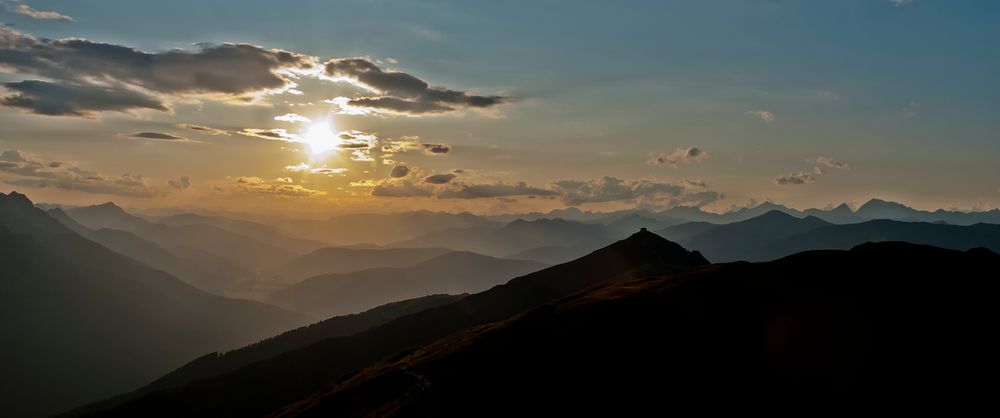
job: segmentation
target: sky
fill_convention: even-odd
[[[137,208],[192,207],[315,214],[423,209],[488,213],[527,212],[573,206],[594,210],[693,206],[720,212],[768,200],[800,208],[862,203],[876,196],[922,209],[982,210],[1000,207],[1000,24],[1000,3],[988,0],[690,1],[412,1],[376,0],[220,1],[0,0],[0,191],[18,190],[37,201],[71,204],[114,202]]]

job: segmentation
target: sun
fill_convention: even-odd
[[[320,122],[310,125],[302,138],[302,142],[308,146],[311,154],[316,155],[324,153],[338,148],[341,142],[330,123],[326,122]]]

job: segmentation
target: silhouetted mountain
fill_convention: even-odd
[[[600,224],[588,224],[560,219],[544,219],[529,221],[519,219],[504,225],[500,229],[482,228],[451,229],[432,232],[410,240],[394,243],[394,247],[442,247],[473,252],[501,257],[541,247],[557,246],[570,247],[590,246],[595,249],[614,241],[620,234]]]
[[[676,275],[609,284],[536,309],[512,319],[459,332],[418,349],[385,360],[274,414],[279,417],[375,416],[442,417],[539,415],[543,416],[637,416],[689,407],[702,411],[718,409],[721,403],[744,410],[796,410],[797,414],[827,411],[833,406],[882,404],[898,411],[935,405],[963,409],[992,399],[992,392],[979,378],[990,375],[995,354],[984,347],[998,310],[993,300],[997,282],[982,279],[982,272],[1000,269],[1000,255],[984,250],[961,252],[901,243],[866,244],[849,251],[807,252],[769,263],[716,265]]]
[[[0,284],[0,325],[5,337],[0,347],[0,410],[6,416],[40,416],[105,397],[146,382],[200,353],[240,346],[302,323],[303,318],[277,308],[254,302],[227,299],[202,292],[164,272],[153,269],[80,236],[33,205],[24,195],[12,193],[0,196],[0,260],[3,272]]]
[[[858,208],[855,214],[860,217],[867,219],[886,219],[912,221],[919,221],[919,211],[898,203],[886,201],[879,199],[872,199],[867,202]]]
[[[814,216],[828,222],[837,224],[856,223],[866,220],[865,219],[857,215],[845,202],[833,208],[825,210],[823,209],[807,209],[802,212],[808,216]]]
[[[289,283],[293,283],[309,277],[326,274],[345,273],[380,267],[404,267],[413,265],[444,254],[452,250],[444,248],[391,248],[367,249],[330,247],[319,249],[295,259],[273,270],[271,274]]]
[[[74,208],[67,210],[67,214],[82,225],[92,229],[108,228],[128,231],[165,248],[181,246],[202,250],[223,257],[231,262],[249,269],[257,269],[288,261],[297,255],[292,251],[208,224],[193,224],[174,227],[150,222],[130,214],[112,203],[107,203],[100,205]]]
[[[450,333],[473,326],[506,319],[518,313],[592,286],[646,274],[667,274],[709,263],[699,254],[691,252],[650,232],[642,231],[580,259],[520,277],[481,293],[466,297],[454,303],[408,315],[351,336],[332,338],[249,365],[233,372],[163,391],[159,391],[93,415],[131,417],[221,416],[244,417],[264,416],[290,403],[301,399],[357,370],[403,350],[429,343]]]
[[[226,260],[205,252],[183,247],[174,247],[165,249],[130,232],[106,228],[92,230],[81,225],[71,218],[62,209],[50,209],[47,213],[78,234],[111,250],[131,258],[153,268],[167,272],[200,289],[214,294],[225,295],[233,290],[239,282],[254,279],[254,274]]]
[[[335,317],[277,335],[241,348],[224,352],[215,352],[198,358],[178,369],[135,391],[118,396],[107,401],[94,404],[73,411],[74,414],[85,414],[89,411],[99,411],[110,405],[137,398],[147,393],[178,386],[199,380],[220,375],[259,361],[265,360],[286,352],[302,348],[328,338],[351,335],[382,324],[400,317],[455,302],[467,295],[432,295],[413,299],[390,303],[361,313]]]
[[[761,260],[772,259],[807,250],[834,249],[847,249],[865,242],[892,241],[902,241],[959,250],[964,250],[980,247],[988,248],[994,251],[1000,251],[1000,225],[988,224],[978,224],[967,226],[884,220],[875,220],[857,224],[839,225],[831,225],[771,242],[750,251],[747,258],[753,260]]]
[[[481,291],[514,277],[544,268],[546,265],[533,261],[500,259],[468,252],[449,252],[406,268],[377,268],[347,273],[322,275],[309,278],[272,294],[268,300],[278,306],[319,317],[354,313],[393,301],[440,293],[455,294]]]
[[[495,222],[467,213],[454,214],[442,212],[415,211],[392,214],[354,214],[338,216],[323,221],[307,220],[288,220],[279,222],[275,225],[295,236],[313,239],[339,246],[360,243],[369,243],[382,244],[410,239],[429,232],[443,229],[491,226],[497,226]]]
[[[995,209],[983,212],[970,212],[952,211],[941,209],[932,212],[917,210],[898,203],[876,199],[872,199],[860,207],[856,212],[857,216],[864,219],[887,219],[904,221],[935,222],[941,221],[956,225],[972,225],[978,223],[985,223],[1000,224],[1000,209]]]
[[[330,245],[321,241],[289,237],[275,227],[255,222],[229,218],[221,216],[210,216],[188,213],[183,213],[154,219],[154,222],[173,227],[178,227],[202,224],[210,225],[266,243],[280,247],[295,253],[304,254]]]
[[[698,249],[710,259],[718,261],[733,261],[743,259],[747,259],[749,254],[753,254],[756,249],[771,242],[818,228],[831,224],[816,217],[797,218],[781,211],[773,210],[757,217],[742,221],[714,227],[679,241],[688,248]]]
[[[718,226],[718,224],[707,222],[695,221],[697,222],[689,222],[669,227],[656,231],[657,234],[671,241],[679,242],[690,238],[694,236],[705,232]]]

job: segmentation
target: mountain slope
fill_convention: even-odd
[[[204,293],[163,272],[152,269],[76,234],[32,204],[23,194],[0,195],[0,262],[0,329],[4,330],[0,350],[0,407],[6,416],[41,416],[108,396],[148,381],[200,353],[240,346],[302,323],[303,318],[277,308],[253,302],[227,299]]]
[[[315,276],[273,293],[268,300],[277,306],[319,317],[348,314],[362,311],[388,302],[439,293],[452,294],[478,292],[517,276],[539,270],[546,265],[532,261],[499,259],[467,252],[449,252],[418,264],[404,268],[377,268],[348,273]]]
[[[703,232],[679,241],[686,247],[699,250],[709,258],[716,261],[733,261],[747,258],[758,247],[770,242],[818,228],[831,224],[815,217],[798,218],[777,210],[773,210],[762,215],[747,220],[709,228]]]
[[[292,282],[319,275],[339,273],[346,273],[380,267],[404,267],[416,264],[441,255],[451,251],[444,248],[390,248],[368,249],[333,247],[318,249],[305,255],[296,258],[273,270],[270,274],[280,278],[284,281]]]
[[[338,216],[325,220],[288,220],[277,223],[278,227],[294,236],[308,238],[325,242],[338,246],[363,243],[385,244],[410,239],[432,231],[453,228],[486,227],[497,228],[499,224],[468,213],[455,214],[442,212],[413,211],[411,212],[384,214],[351,214]]]
[[[295,253],[307,253],[328,246],[326,242],[291,237],[287,236],[275,227],[255,222],[229,218],[222,216],[209,216],[190,213],[184,213],[164,217],[156,218],[154,222],[173,227],[177,227],[202,224],[210,225],[263,242],[268,243],[286,249]]]
[[[361,313],[330,318],[310,325],[292,330],[238,349],[224,352],[215,352],[198,358],[139,389],[116,397],[109,400],[74,410],[74,414],[84,414],[90,411],[99,411],[111,405],[140,397],[145,394],[220,375],[278,355],[282,353],[302,348],[314,343],[328,338],[351,335],[401,317],[457,301],[467,295],[432,295],[419,298],[390,303]]]
[[[998,309],[991,299],[997,289],[995,281],[981,279],[981,272],[1000,269],[1000,255],[983,250],[960,252],[900,243],[865,244],[848,252],[834,251],[803,253],[770,263],[716,265],[676,275],[609,284],[547,305],[510,320],[459,332],[412,352],[386,360],[285,409],[277,417],[370,416],[517,416],[530,409],[533,415],[595,415],[628,416],[689,406],[703,411],[727,404],[776,410],[803,403],[797,414],[823,411],[830,407],[873,402],[898,409],[925,406],[927,400],[952,409],[968,400],[985,401],[992,398],[977,376],[991,376],[993,354],[983,347]]]
[[[161,391],[89,416],[117,416],[124,417],[217,416],[250,417],[267,415],[287,404],[303,398],[320,388],[350,373],[403,350],[429,343],[450,333],[473,326],[505,319],[520,312],[595,285],[629,278],[632,274],[669,273],[709,263],[699,253],[691,252],[650,232],[642,231],[582,258],[514,279],[508,283],[462,299],[454,303],[403,317],[355,335],[328,339],[248,366],[233,372],[166,391]]]

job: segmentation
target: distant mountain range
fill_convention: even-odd
[[[875,220],[852,224],[832,224],[813,216],[798,218],[780,211],[772,211],[763,215],[743,221],[720,225],[705,223],[689,223],[666,228],[657,233],[676,240],[687,248],[697,249],[714,262],[724,262],[740,260],[757,261],[771,260],[803,251],[825,249],[848,249],[866,242],[891,241],[902,241],[960,250],[983,247],[1000,252],[1000,225],[988,224],[978,224],[966,226],[934,223],[885,220]]]
[[[452,251],[446,248],[356,248],[329,247],[316,250],[308,254],[296,258],[271,270],[268,274],[280,278],[283,282],[294,283],[310,277],[326,274],[346,273],[380,267],[407,267],[444,254]]]
[[[0,195],[0,263],[3,274],[0,283],[0,327],[5,333],[0,348],[0,410],[6,416],[44,416],[136,387],[203,353],[237,347],[304,323],[304,317],[261,303],[229,299],[204,293],[165,272],[154,269],[110,250],[78,234],[45,212],[35,207],[26,196],[13,192]]]
[[[375,268],[347,273],[326,274],[309,278],[272,294],[268,300],[272,304],[316,317],[326,317],[363,311],[389,302],[439,293],[450,294],[478,292],[518,276],[542,269],[547,265],[532,261],[500,259],[469,252],[452,251],[407,267],[397,268]]]
[[[469,329],[387,359],[284,408],[272,416],[288,418],[343,416],[518,416],[527,411],[540,416],[640,416],[668,410],[727,410],[739,405],[740,410],[792,410],[809,415],[848,405],[882,405],[905,411],[930,404],[949,407],[966,402],[985,405],[991,397],[977,378],[994,353],[982,349],[998,309],[992,299],[997,286],[994,280],[982,280],[981,273],[1000,268],[1000,255],[984,250],[962,252],[898,243],[865,244],[850,251],[807,252],[770,263],[717,265],[674,275],[611,283],[544,306],[508,320]]]
[[[386,357],[425,344],[464,328],[506,319],[518,313],[595,285],[628,279],[635,275],[668,274],[708,264],[704,258],[645,230],[582,258],[520,277],[486,291],[465,297],[455,302],[402,317],[350,336],[331,338],[254,363],[228,373],[149,393],[128,401],[103,403],[102,408],[78,410],[73,416],[167,417],[186,416],[226,416],[243,417],[264,416],[301,399],[359,369],[369,366]]]

